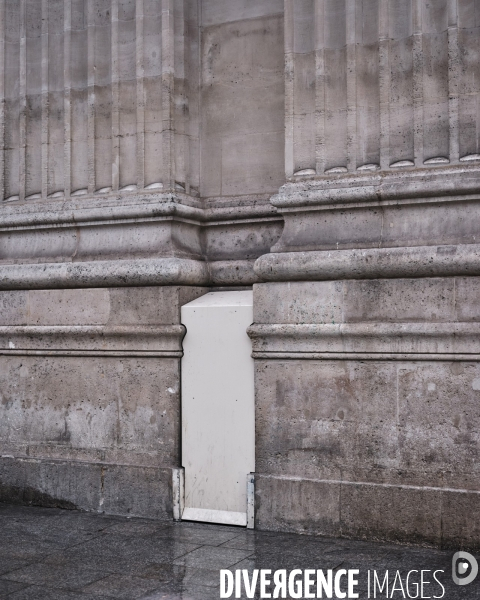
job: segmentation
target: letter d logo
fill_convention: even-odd
[[[474,556],[473,556],[467,552],[459,551],[454,554],[452,561],[452,577],[455,584],[462,586],[472,583],[478,575],[478,563]],[[470,573],[464,577],[462,576],[467,573],[470,568]]]

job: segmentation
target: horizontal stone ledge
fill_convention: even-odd
[[[471,526],[471,515],[477,513],[480,508],[480,491],[473,490],[334,480],[317,480],[291,477],[255,474],[256,527],[261,530],[285,531],[407,543],[418,543],[432,545],[436,547],[455,547],[480,548],[480,537],[477,529]]]
[[[1,265],[0,270],[0,290],[23,289],[82,288],[94,287],[98,288],[109,287],[139,286],[186,285],[202,286],[209,283],[210,278],[206,262],[177,258],[153,258],[149,259],[57,263]]]
[[[47,263],[31,264],[0,265],[0,290],[122,287],[178,285],[199,286],[209,285],[220,286],[250,286],[261,281],[254,269],[255,260],[196,261],[191,259],[169,258],[153,258],[133,260]]]
[[[395,353],[337,352],[252,352],[252,358],[260,360],[312,360],[333,361],[337,360],[344,361],[424,361],[464,362],[468,361],[475,362],[480,362],[480,353],[475,354],[421,353]]]
[[[45,356],[68,357],[96,357],[107,358],[111,357],[126,358],[183,358],[183,351],[144,351],[132,350],[118,351],[106,349],[106,350],[71,350],[66,349],[54,350],[38,350],[20,349],[16,350],[4,349],[0,349],[0,355],[7,356]]]
[[[290,182],[281,187],[279,193],[273,196],[271,200],[272,204],[283,212],[292,209],[351,204],[360,203],[367,203],[371,204],[408,201],[431,201],[446,202],[456,198],[463,201],[467,199],[480,199],[480,168],[476,166],[467,166],[462,165],[413,170],[400,173],[389,171],[375,173],[334,175],[318,178],[313,176],[303,181]]]
[[[137,194],[100,198],[96,196],[86,196],[81,199],[58,202],[33,203],[0,206],[0,230],[33,229],[56,227],[78,227],[103,224],[141,222],[161,219],[176,219],[185,220],[200,225],[204,225],[263,219],[281,218],[275,207],[263,198],[257,203],[253,201],[246,205],[202,208],[197,199],[187,203],[184,196],[166,193],[147,195]]]
[[[89,355],[122,355],[131,356],[136,353],[142,356],[149,356],[153,353],[157,356],[182,356],[182,340],[186,331],[183,325],[157,325],[153,326],[0,326],[0,354],[16,354]]]
[[[349,279],[415,278],[423,277],[462,276],[480,275],[480,244],[470,244],[466,245],[436,246],[422,246],[402,248],[381,248],[274,253],[263,255],[255,263],[254,270],[258,277],[265,281],[315,281]]]
[[[248,328],[247,332],[252,341],[253,353],[314,353],[389,354],[428,354],[432,355],[445,354],[480,355],[480,323],[358,323],[356,324],[254,324]]]
[[[177,217],[195,220],[201,219],[203,212],[198,206],[192,206],[181,202],[179,198],[172,194],[157,195],[147,197],[136,195],[127,197],[103,198],[85,196],[80,200],[57,203],[10,205],[3,206],[0,212],[0,230],[11,228],[36,228],[57,226],[80,226],[92,223],[124,221],[136,221],[146,219]]]

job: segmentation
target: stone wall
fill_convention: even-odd
[[[478,38],[478,4],[469,0],[440,0],[436,2],[420,0],[286,0],[285,5],[286,98],[286,175],[290,176],[308,169],[318,174],[404,168],[410,166],[437,165],[478,159],[478,115],[475,107],[479,90],[477,56]]]
[[[440,545],[477,544],[478,528],[471,516],[479,510],[478,435],[480,372],[478,361],[478,298],[479,281],[477,277],[355,280],[260,284],[255,286],[255,324],[250,329],[256,361],[257,527]]]
[[[6,499],[18,498],[27,501],[73,506],[84,509],[163,518],[172,518],[172,469],[180,465],[180,362],[185,329],[180,323],[180,306],[205,292],[201,287],[148,287],[7,291],[0,292],[0,438],[2,442],[0,493]]]
[[[480,2],[473,0],[0,0],[0,288],[1,498],[163,518],[172,517],[172,469],[180,466],[179,420],[181,339],[180,305],[209,290],[254,286],[255,321],[249,329],[256,366],[256,527],[443,545],[478,546],[477,402],[480,353],[478,323],[480,144],[479,80]]]

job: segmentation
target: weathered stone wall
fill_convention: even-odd
[[[201,287],[166,287],[7,291],[0,292],[0,416],[1,461],[0,492],[4,499],[18,498],[32,501],[65,504],[80,508],[126,514],[137,514],[159,518],[172,518],[172,470],[180,464],[180,362],[185,329],[180,323],[180,306],[205,292]]]
[[[257,527],[448,545],[478,546],[478,435],[478,319],[480,146],[479,78],[480,2],[475,0],[0,0],[0,255],[1,497],[166,518],[172,515],[171,470],[179,466],[180,306],[210,288],[255,285],[255,322],[249,330],[257,367],[256,386],[257,425],[256,522]]]
[[[174,49],[181,47],[187,25],[182,3],[148,0],[140,2],[129,0],[4,0],[3,4],[5,49],[5,178],[3,186],[5,198],[9,201],[88,194],[163,185],[169,187],[173,176],[185,188],[186,177],[184,161],[178,162],[178,174],[173,172],[173,144],[180,146],[186,142],[181,113],[178,120],[178,140],[174,139],[174,74],[178,78],[177,93],[179,100],[184,96],[184,52],[175,55]]]
[[[138,190],[176,189],[197,196],[221,196],[274,193],[284,181],[283,156],[284,123],[283,116],[283,2],[267,0],[254,3],[203,2],[159,0],[2,0],[1,45],[3,54],[1,79],[5,102],[2,113],[2,197],[9,201],[55,198]]]
[[[257,523],[258,527],[444,545],[477,544],[477,528],[470,518],[479,509],[478,436],[480,373],[478,358],[478,277],[326,281],[261,284],[255,286],[255,325],[250,328],[256,360]]]
[[[479,90],[477,54],[478,50],[478,4],[469,0],[391,0],[286,0],[285,6],[286,98],[286,173],[288,177],[308,169],[320,175],[326,172],[348,172],[441,164],[478,159],[478,115],[475,107]]]
[[[284,41],[283,2],[273,1],[227,3],[217,0],[203,3],[202,25],[202,195],[210,197],[239,196],[247,194],[274,193],[284,181],[284,64],[283,47]]]

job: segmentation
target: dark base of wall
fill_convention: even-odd
[[[424,487],[298,479],[261,475],[257,474],[255,480],[255,529],[270,531],[280,531],[391,542],[444,548],[474,550],[480,549],[480,492]],[[113,464],[3,457],[0,461],[0,502],[101,512],[114,515],[132,516],[164,520],[173,520],[172,469]]]
[[[101,512],[114,515],[133,516],[165,520],[173,520],[172,483],[172,470],[168,468],[144,467],[125,465],[19,458],[4,458],[0,458],[0,502],[3,502]]]
[[[422,545],[447,549],[466,549],[475,550],[480,548],[480,492],[465,490],[454,490],[437,488],[297,479],[256,475],[255,482],[255,525],[258,530],[284,531],[308,534]]]

